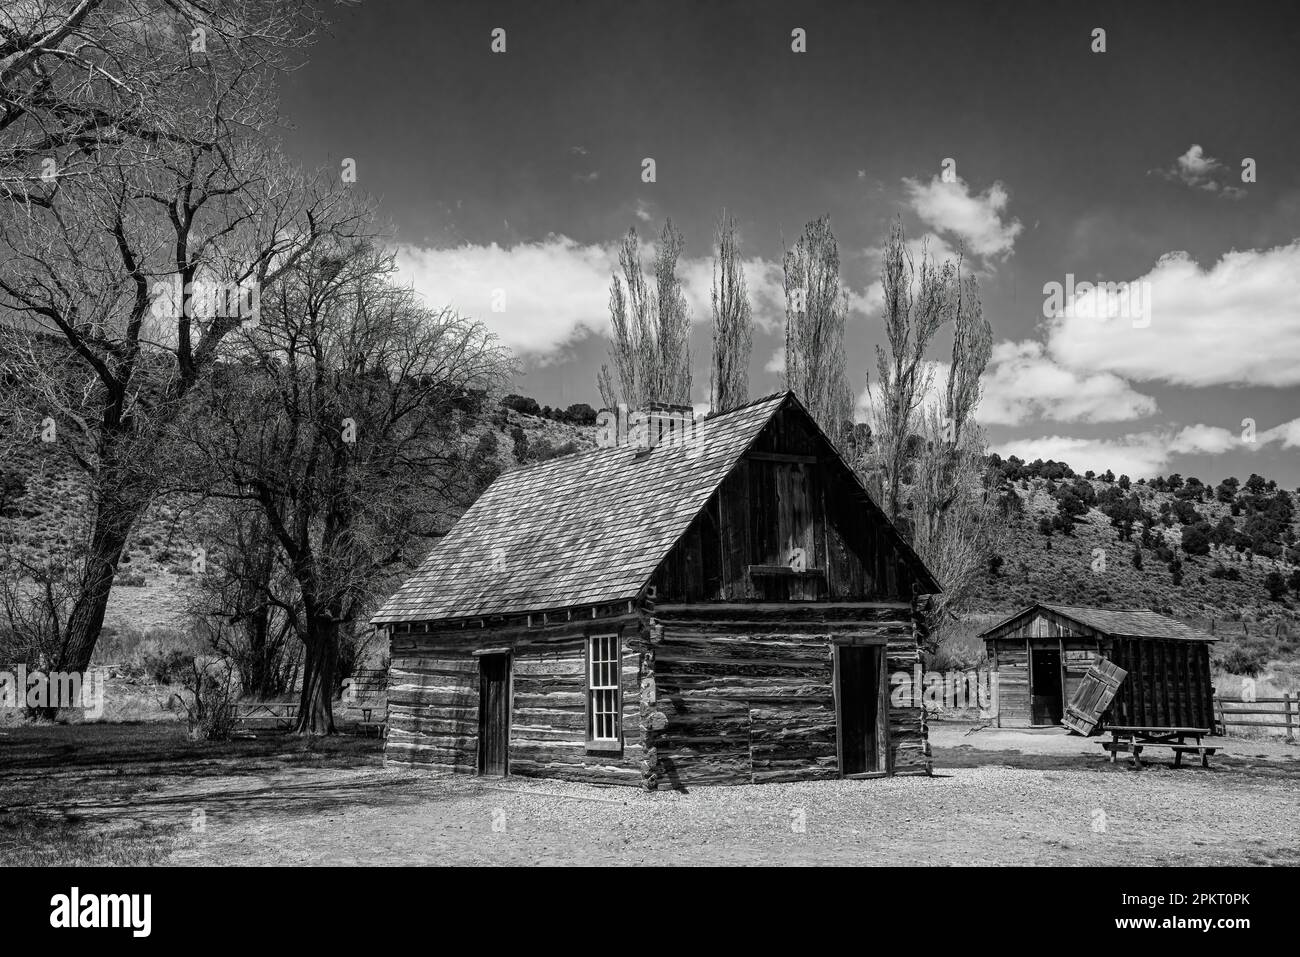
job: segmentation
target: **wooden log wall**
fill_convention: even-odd
[[[901,671],[911,676],[918,661],[918,625],[907,604],[893,603],[867,608],[837,608],[832,605],[705,605],[656,608],[651,618],[654,646],[653,701],[646,709],[657,724],[649,737],[654,760],[646,782],[652,787],[753,783],[838,778],[833,645],[884,641],[886,675]],[[888,771],[900,774],[928,774],[932,768],[924,711],[921,707],[889,708]]]
[[[532,627],[443,628],[394,633],[391,642],[388,736],[385,751],[386,763],[428,766],[441,771],[477,773],[479,704],[478,651],[486,649],[511,651],[512,706],[508,749],[510,774],[642,786],[645,742],[641,730],[640,687],[647,643],[642,616],[634,614],[598,620],[578,620]],[[606,634],[616,630],[622,632],[622,677],[623,753],[589,752],[587,745],[586,639],[589,634]]]

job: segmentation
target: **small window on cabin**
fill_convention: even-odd
[[[589,747],[595,750],[621,750],[621,709],[619,635],[613,634],[590,636],[588,652]]]

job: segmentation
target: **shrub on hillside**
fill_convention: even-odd
[[[540,416],[542,411],[536,400],[532,398],[509,393],[501,399],[500,406],[525,414]]]
[[[1229,568],[1221,564],[1217,564],[1209,573],[1209,577],[1229,581],[1241,581],[1241,576],[1239,570],[1235,568]]]
[[[1181,548],[1189,555],[1209,555],[1210,548],[1209,527],[1205,522],[1185,527],[1182,534]]]
[[[569,406],[564,413],[565,418],[570,424],[581,426],[595,426],[597,418],[597,410],[585,403],[578,403]]]
[[[1268,573],[1264,580],[1264,587],[1272,601],[1278,602],[1282,600],[1288,590],[1286,580],[1280,572],[1275,570]]]
[[[1218,665],[1225,671],[1238,675],[1255,676],[1265,669],[1271,657],[1271,646],[1267,641],[1256,637],[1245,637],[1238,640],[1223,642],[1214,650]]]

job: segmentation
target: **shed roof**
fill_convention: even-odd
[[[635,598],[711,496],[778,411],[788,405],[808,415],[791,392],[768,396],[704,421],[698,443],[658,446],[648,453],[625,447],[597,449],[513,470],[495,480],[372,619],[377,624],[513,614]],[[868,502],[921,582],[936,592],[940,587],[869,496]],[[836,461],[851,474],[828,442]]]
[[[1217,641],[1215,637],[1186,625],[1168,616],[1144,609],[1106,609],[1084,606],[1072,606],[1038,602],[1014,614],[983,632],[980,637],[986,640],[997,637],[1019,621],[1041,608],[1111,636],[1134,638],[1149,638],[1200,641]]]

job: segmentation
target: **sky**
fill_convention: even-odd
[[[851,388],[864,410],[882,340],[879,248],[896,217],[916,249],[956,257],[977,276],[995,341],[978,416],[994,451],[1140,477],[1178,472],[1212,482],[1254,472],[1300,487],[1300,9],[1281,3],[939,3],[531,2],[370,0],[335,12],[333,29],[282,87],[288,146],[308,167],[355,163],[357,187],[379,199],[404,278],[430,300],[485,322],[520,358],[514,390],[547,405],[600,404],[595,376],[608,357],[608,294],[619,241],[630,227],[651,243],[669,217],[686,237],[681,273],[692,310],[693,401],[707,403],[713,229],[723,209],[738,218],[756,325],[749,392],[755,397],[782,388],[782,254],[810,220],[829,214],[851,299],[846,340]],[[941,333],[933,350],[935,379],[943,375],[951,341]],[[644,181],[645,159],[654,160],[654,182]]]

